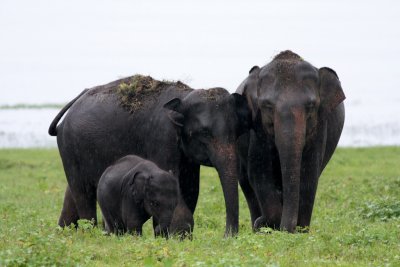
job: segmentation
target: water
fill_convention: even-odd
[[[56,138],[48,135],[47,131],[50,124],[53,119],[59,111],[58,109],[44,109],[39,108],[35,109],[0,109],[0,148],[18,148],[41,147],[56,147]]]
[[[344,146],[360,147],[382,145],[400,145],[400,106],[395,104],[395,99],[392,103],[387,101],[383,104],[378,105],[373,102],[369,105],[368,104],[355,101],[347,103],[346,110],[346,121],[344,130],[339,145]],[[49,136],[47,132],[51,122],[59,111],[59,109],[49,108],[34,108],[30,109],[0,109],[0,148],[20,148],[39,147],[43,148],[56,147],[56,137]]]
[[[367,146],[390,145],[400,145],[400,107],[396,102],[396,98],[388,99],[380,99],[377,97],[368,102],[354,101],[349,101],[346,106],[346,117],[345,126],[339,144],[341,146],[363,147]]]

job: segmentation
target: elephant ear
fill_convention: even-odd
[[[257,114],[259,110],[256,99],[257,99],[258,90],[259,74],[259,73],[261,69],[257,66],[253,66],[249,71],[249,75],[244,86],[243,90],[243,94],[246,98],[248,105],[248,107],[251,113],[252,121],[255,122]]]
[[[139,203],[143,201],[145,196],[145,187],[146,179],[144,175],[135,168],[133,168],[124,176],[129,180],[128,184],[129,190],[136,203]]]
[[[237,93],[233,93],[231,96],[233,97],[235,105],[235,111],[239,121],[239,135],[246,131],[250,129],[252,124],[251,114],[247,101],[245,97]]]
[[[319,68],[320,84],[320,94],[321,102],[320,106],[322,107],[324,113],[328,114],[336,108],[339,104],[345,100],[345,95],[342,89],[341,84],[337,75],[335,71],[327,67]]]
[[[168,114],[168,118],[169,118],[171,122],[177,126],[181,127],[183,126],[184,116],[182,112],[182,103],[181,99],[177,98],[175,98],[169,101],[170,102],[165,103],[163,107],[169,110]]]
[[[253,73],[254,72],[259,72],[260,71],[260,67],[256,65],[254,66],[249,70],[249,74]]]
[[[249,78],[255,75],[256,74],[258,75],[259,70],[260,72],[260,68],[258,66],[253,66],[249,71],[249,73],[248,77],[244,80],[242,82],[238,87],[235,92],[239,94],[245,95],[244,94],[245,90],[248,85]]]

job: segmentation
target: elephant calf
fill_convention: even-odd
[[[172,174],[161,169],[155,163],[133,155],[128,155],[118,160],[104,171],[99,181],[97,191],[97,198],[104,218],[106,231],[121,234],[127,232],[141,235],[142,231],[142,226],[152,215],[159,224],[154,229],[155,236],[167,236],[176,206],[177,206],[180,192],[178,181]],[[192,216],[189,224],[193,224]]]

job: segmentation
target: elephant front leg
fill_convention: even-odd
[[[318,180],[318,175],[312,171],[302,175],[302,180],[300,183],[300,190],[299,209],[299,213],[297,222],[297,226],[302,228],[306,228],[303,230],[307,231],[307,228],[310,226],[312,213],[314,205],[316,192],[317,192]]]
[[[257,231],[260,227],[266,227],[279,228],[282,211],[282,195],[281,190],[277,185],[280,178],[279,171],[279,161],[277,158],[273,145],[269,144],[258,139],[254,132],[251,137],[250,143],[248,165],[249,171],[248,169],[249,180],[251,185],[254,190],[262,215],[255,220],[253,226],[253,230]]]
[[[75,203],[70,190],[69,186],[67,185],[65,193],[64,198],[63,206],[61,214],[59,218],[58,225],[61,227],[69,226],[73,224],[77,225],[77,222],[79,218],[77,209],[76,208]]]
[[[321,169],[323,157],[323,153],[322,149],[324,140],[316,140],[311,147],[306,147],[303,154],[300,187],[299,210],[297,226],[304,228],[303,231],[307,231],[310,225],[312,214],[318,183],[319,177],[321,173]]]
[[[200,165],[196,164],[190,163],[185,159],[183,158],[180,166],[179,175],[179,182],[182,199],[193,215],[197,204],[199,193],[199,189]]]

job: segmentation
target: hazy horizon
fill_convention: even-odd
[[[347,97],[347,102],[376,100],[377,95],[395,92],[400,75],[400,69],[396,67],[400,57],[400,18],[397,13],[400,6],[396,1],[336,1],[331,3],[319,1],[225,1],[218,2],[210,1],[195,2],[189,1],[87,1],[83,2],[75,0],[64,2],[45,0],[33,1],[15,1],[3,0],[0,4],[0,34],[2,38],[0,45],[0,86],[1,93],[0,104],[33,103],[65,103],[87,88],[137,73],[148,74],[158,79],[182,80],[195,88],[224,87],[233,93],[253,65],[264,65],[276,54],[289,48],[317,67],[329,66],[338,73]]]

